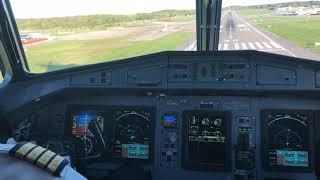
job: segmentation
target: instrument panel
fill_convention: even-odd
[[[185,178],[245,180],[249,179],[286,178],[287,174],[290,179],[315,179],[315,147],[313,143],[315,139],[315,123],[319,114],[318,108],[320,104],[317,99],[307,98],[294,98],[290,96],[271,96],[267,97],[251,96],[189,95],[189,96],[174,95],[168,94],[151,94],[135,96],[130,94],[123,96],[114,94],[106,96],[85,96],[81,99],[68,99],[50,105],[51,117],[48,134],[50,142],[50,147],[56,144],[58,138],[74,151],[70,150],[71,159],[81,173],[87,172],[88,168],[94,172],[96,168],[106,172],[110,167],[110,163],[120,167],[126,164],[133,164],[138,167],[151,170],[154,175],[155,179],[168,179]],[[90,177],[94,177],[95,173],[90,173]]]
[[[67,105],[70,125],[66,127],[68,133],[73,137],[72,141],[75,145],[77,159],[90,163],[92,158],[98,158],[100,162],[111,162],[115,163],[134,162],[140,165],[157,169],[159,178],[164,177],[167,171],[173,171],[183,176],[184,172],[207,172],[215,178],[217,174],[232,175],[232,179],[250,178],[259,179],[264,171],[264,177],[276,177],[282,174],[292,173],[298,177],[308,174],[312,177],[311,173],[314,168],[314,151],[312,143],[314,139],[314,123],[316,115],[316,101],[306,99],[301,101],[283,98],[274,98],[268,99],[256,97],[206,96],[175,96],[151,97],[143,99],[132,97],[128,97],[119,101],[120,96],[108,97],[105,105],[90,105],[83,103],[79,105]],[[294,104],[292,110],[280,105],[277,109],[270,108],[284,101],[288,104]],[[123,106],[127,100],[133,103]],[[135,102],[143,102],[135,106]]]
[[[23,102],[8,104],[8,108],[14,109],[29,102],[35,103],[34,109],[45,106],[48,110],[43,119],[49,119],[47,136],[50,142],[66,142],[67,146],[74,149],[73,159],[84,164],[99,162],[99,168],[106,167],[109,162],[120,164],[131,162],[153,171],[155,179],[224,179],[228,180],[281,179],[315,179],[316,155],[317,150],[315,146],[316,134],[315,127],[319,116],[319,74],[320,63],[258,52],[221,52],[217,53],[195,52],[167,52],[99,65],[75,69],[49,81],[40,79],[37,85],[29,84],[26,92],[16,90]],[[11,102],[7,97],[2,96],[5,102]]]

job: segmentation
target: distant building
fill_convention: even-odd
[[[20,38],[23,42],[23,40],[28,40],[32,38],[27,34],[20,34]]]
[[[23,45],[25,45],[39,42],[48,40],[52,40],[53,38],[54,37],[50,37],[50,36],[39,33],[38,33],[28,32],[30,33],[20,34],[20,38]]]
[[[29,35],[31,39],[39,39],[48,38],[48,36],[46,35],[44,35],[40,33],[30,33]]]
[[[301,15],[299,16],[312,15],[316,15],[320,14],[320,8],[315,6],[313,7],[292,7],[288,6],[290,7],[280,7],[275,10],[275,12],[277,15],[286,16],[296,16]]]
[[[277,8],[276,13],[277,15],[286,16],[294,16],[299,14],[296,12],[296,8],[290,7],[290,6],[288,7],[281,7]]]
[[[314,7],[309,11],[311,11],[310,15],[319,15],[320,13],[320,7]]]

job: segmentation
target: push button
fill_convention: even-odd
[[[172,161],[172,156],[167,156],[167,161]]]

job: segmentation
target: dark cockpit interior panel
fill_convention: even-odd
[[[38,143],[60,154],[68,155],[72,165],[81,173],[90,179],[101,179],[110,177],[122,167],[140,168],[154,179],[222,179],[229,180],[282,179],[316,179],[319,162],[319,122],[320,98],[319,94],[320,74],[320,63],[318,62],[252,51],[228,52],[165,52],[118,61],[80,67],[48,73],[46,77],[36,76],[27,83],[16,83],[3,90],[0,99],[7,103],[3,105],[4,115],[13,130],[24,127],[25,122],[29,123],[28,131]],[[19,139],[30,138],[18,134]]]

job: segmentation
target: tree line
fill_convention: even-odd
[[[158,20],[191,15],[195,15],[195,10],[164,10],[150,13],[139,13],[132,15],[117,15],[105,14],[97,15],[75,16],[50,18],[16,19],[19,29],[23,30],[34,29],[46,29],[59,28],[63,29],[74,28],[83,28],[96,29],[110,27],[123,23],[128,22],[150,20]]]

